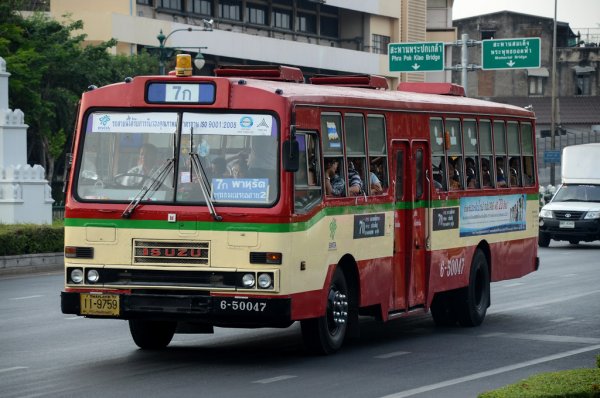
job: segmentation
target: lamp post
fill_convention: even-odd
[[[203,20],[204,28],[200,29],[191,28],[191,27],[173,30],[169,34],[165,36],[161,28],[159,35],[158,34],[157,38],[159,42],[159,72],[161,75],[165,75],[165,67],[166,61],[169,57],[167,52],[172,49],[191,48],[198,48],[198,52],[194,60],[194,64],[199,70],[205,65],[205,60],[201,53],[201,49],[205,49],[208,47],[198,47],[194,46],[190,47],[165,47],[165,43],[170,36],[177,32],[184,31],[192,32],[193,31],[212,31],[213,19],[209,20]]]

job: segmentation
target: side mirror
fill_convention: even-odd
[[[290,172],[294,172],[298,171],[299,167],[299,145],[294,136],[292,139],[286,140],[283,144],[283,154],[282,152],[284,170]]]

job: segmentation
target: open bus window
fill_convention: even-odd
[[[463,174],[462,157],[460,156],[448,157],[448,172],[449,190],[458,190],[463,188],[462,178]]]
[[[350,196],[362,195],[366,193],[365,176],[365,159],[362,157],[354,157],[352,158],[348,158],[348,192]]]
[[[510,158],[509,163],[509,171],[510,175],[509,180],[511,187],[516,186],[521,186],[521,171],[520,156],[515,156]]]
[[[299,146],[299,169],[294,175],[294,208],[297,213],[301,213],[305,212],[311,208],[321,200],[322,192],[320,181],[320,168],[318,160],[320,156],[318,149],[318,137],[314,134],[303,132],[297,132],[297,139]]]
[[[490,188],[494,186],[494,180],[493,176],[494,174],[491,165],[493,165],[493,157],[482,157],[481,164],[482,186],[485,188]]]
[[[477,155],[472,157],[466,157],[465,162],[465,169],[466,183],[467,189],[475,189],[480,188],[480,184],[478,160]]]
[[[346,196],[346,187],[345,178],[343,174],[344,169],[343,162],[343,158],[339,157],[326,157],[324,162],[325,166],[325,189],[326,195],[340,197]]]
[[[435,190],[442,190],[447,191],[446,177],[445,156],[435,156],[432,158],[433,170],[433,182]]]
[[[369,187],[369,191],[371,195],[377,195],[382,194],[387,187],[387,163],[384,163],[387,158],[381,157],[371,157],[369,163],[370,167],[368,183]]]

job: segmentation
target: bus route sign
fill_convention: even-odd
[[[482,70],[507,69],[538,68],[541,66],[541,38],[515,38],[513,39],[504,39],[482,40]]]
[[[391,43],[388,45],[389,63],[389,68],[390,72],[416,72],[439,71],[443,71],[445,63],[444,60],[444,42],[417,42],[415,43]]]

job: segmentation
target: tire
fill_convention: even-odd
[[[538,243],[539,247],[548,247],[550,243],[551,239],[549,235],[545,233],[540,232],[538,236]]]
[[[446,292],[436,293],[430,308],[431,313],[435,324],[439,327],[448,327],[457,325],[458,318],[456,308],[456,291],[448,291]]]
[[[131,335],[136,345],[142,349],[152,350],[165,348],[171,341],[174,335],[177,324],[176,322],[154,321],[131,319],[133,320],[129,320],[129,327]]]
[[[573,240],[569,240],[569,243],[573,245],[578,245],[580,241],[575,239],[571,239]]]
[[[310,352],[321,355],[326,355],[334,353],[340,349],[344,341],[348,327],[348,300],[349,292],[347,283],[343,271],[338,267],[334,273],[328,290],[325,316],[318,318],[305,320],[301,321],[301,327],[304,343],[306,347]]]
[[[490,279],[489,270],[486,257],[482,251],[478,249],[475,253],[470,270],[469,285],[465,288],[458,291],[456,307],[458,317],[458,321],[461,326],[470,327],[479,326],[483,321],[490,303]]]

